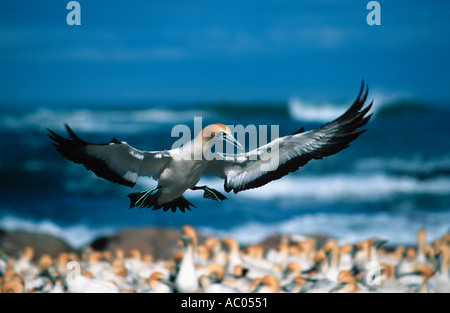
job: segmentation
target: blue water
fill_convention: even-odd
[[[198,207],[183,214],[142,209],[129,209],[128,193],[144,190],[156,184],[151,178],[140,178],[135,188],[120,186],[96,177],[81,166],[67,161],[56,152],[46,134],[46,127],[63,134],[66,122],[84,139],[96,143],[106,142],[115,137],[143,150],[156,150],[169,149],[177,138],[170,138],[172,127],[183,123],[193,128],[195,115],[203,118],[203,126],[217,121],[231,125],[279,125],[280,136],[292,133],[304,125],[307,131],[335,118],[346,109],[346,104],[306,103],[298,99],[292,99],[287,103],[210,103],[206,104],[127,106],[93,110],[88,108],[50,109],[44,107],[28,110],[3,109],[0,113],[0,142],[2,151],[0,158],[0,227],[7,230],[24,229],[49,233],[61,236],[77,248],[100,236],[126,228],[156,226],[176,228],[189,223],[205,233],[221,236],[234,236],[244,243],[254,242],[276,233],[314,234],[320,232],[352,243],[374,235],[394,243],[414,243],[417,229],[427,227],[429,240],[450,231],[450,111],[440,107],[396,99],[387,102],[375,101],[374,116],[366,127],[367,131],[348,148],[333,156],[312,162],[298,171],[260,188],[227,195],[228,200],[219,203],[202,198],[202,192],[188,191],[184,196]],[[223,192],[223,180],[210,176],[200,181]]]

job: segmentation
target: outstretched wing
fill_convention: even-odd
[[[373,103],[362,109],[368,94],[368,87],[363,95],[364,83],[363,81],[358,97],[350,108],[341,116],[335,120],[316,129],[305,132],[303,128],[293,134],[276,139],[265,145],[249,152],[234,155],[224,154],[221,158],[212,160],[208,164],[207,171],[225,179],[224,188],[226,192],[234,191],[235,194],[240,191],[259,187],[297,170],[308,163],[312,159],[320,159],[334,154],[348,147],[350,143],[361,135],[365,130],[359,129],[369,121],[371,114],[366,116]]]
[[[65,126],[70,138],[63,137],[48,129],[50,138],[54,141],[52,143],[60,154],[69,160],[79,164],[83,164],[85,168],[94,172],[97,176],[116,183],[132,187],[135,185],[138,176],[153,176],[156,180],[164,168],[170,160],[170,154],[166,151],[143,151],[136,149],[124,142],[120,142],[114,138],[108,143],[102,144],[92,144],[81,139],[72,131],[68,125]]]

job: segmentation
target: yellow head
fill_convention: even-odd
[[[197,141],[201,139],[202,147],[210,148],[214,143],[219,142],[227,142],[235,146],[239,149],[243,150],[242,146],[233,136],[231,131],[229,127],[225,125],[220,123],[215,123],[217,124],[212,124],[207,126],[201,131],[197,137]]]

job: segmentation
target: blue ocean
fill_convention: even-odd
[[[115,184],[97,177],[82,166],[70,162],[58,154],[48,139],[46,127],[65,136],[64,123],[68,124],[84,140],[95,143],[104,143],[114,137],[142,150],[168,150],[178,138],[170,136],[174,125],[185,124],[193,129],[194,117],[201,117],[204,125],[219,122],[230,125],[279,125],[279,136],[290,134],[303,126],[308,131],[336,118],[346,110],[352,100],[333,103],[310,102],[295,98],[280,103],[226,102],[167,104],[151,103],[147,104],[81,107],[68,106],[58,109],[42,106],[29,109],[2,108],[0,112],[0,138],[2,149],[0,156],[0,229],[9,230],[25,229],[59,236],[75,247],[82,247],[99,236],[112,234],[123,229],[149,227],[163,227],[178,228],[185,224],[191,224],[204,234],[221,236],[233,236],[243,243],[253,243],[275,234],[322,234],[351,242],[374,236],[387,240],[392,244],[411,244],[415,242],[417,230],[426,226],[429,238],[435,238],[450,230],[450,111],[444,107],[397,97],[378,97],[369,93],[369,100],[374,99],[373,116],[364,133],[346,149],[322,160],[313,160],[298,171],[260,188],[227,195],[228,200],[217,202],[205,199],[200,191],[187,191],[185,197],[198,207],[184,213],[176,213],[134,208],[130,209],[127,194],[148,189],[157,183],[150,178],[141,177],[133,189]],[[200,182],[223,192],[223,180],[212,176],[205,176]]]

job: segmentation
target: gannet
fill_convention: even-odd
[[[194,244],[194,240],[189,236],[184,236],[180,238],[185,246],[184,254],[180,263],[178,271],[175,280],[175,284],[177,292],[184,293],[189,293],[197,291],[199,288],[197,272],[196,273],[194,258],[195,249]]]
[[[66,123],[65,127],[70,138],[65,138],[48,129],[52,143],[60,154],[69,160],[83,165],[100,177],[125,186],[134,187],[139,176],[151,176],[158,182],[157,186],[146,191],[130,194],[130,208],[136,206],[175,212],[177,208],[182,212],[194,205],[182,196],[186,190],[203,190],[205,198],[221,201],[227,198],[218,191],[206,186],[196,186],[202,175],[209,173],[224,179],[224,191],[236,193],[253,188],[257,188],[297,170],[313,159],[318,159],[335,154],[344,149],[365,131],[362,127],[369,121],[371,114],[367,115],[372,105],[363,108],[368,95],[368,86],[364,94],[364,80],[357,98],[348,110],[335,120],[316,129],[307,131],[303,128],[289,135],[278,138],[254,150],[235,154],[226,154],[210,150],[216,143],[227,142],[242,150],[242,146],[233,136],[229,127],[219,123],[206,126],[193,140],[183,146],[169,150],[159,151],[142,151],[131,146],[126,142],[113,138],[109,143],[97,144],[90,143],[78,137]],[[277,162],[271,157],[276,155]]]

